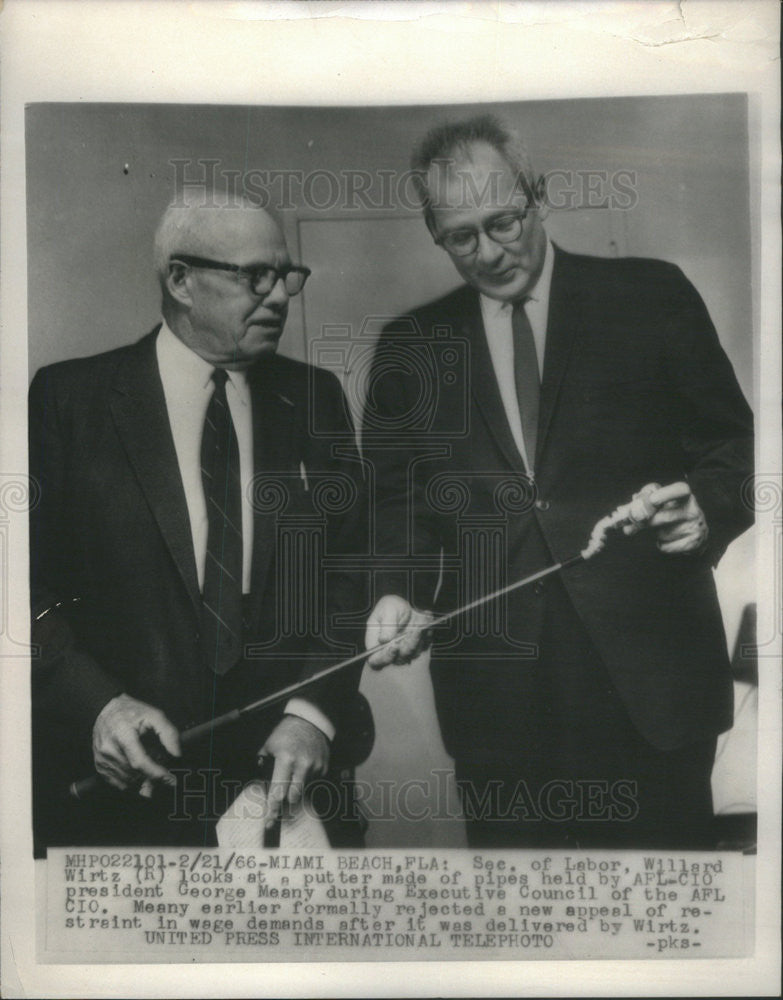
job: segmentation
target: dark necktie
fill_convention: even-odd
[[[525,311],[525,299],[513,303],[512,323],[515,383],[525,447],[528,459],[528,473],[534,473],[535,461],[538,426],[540,387],[538,363],[532,327]]]
[[[240,658],[242,646],[242,559],[243,555],[241,497],[238,443],[226,397],[227,372],[216,368],[212,376],[215,386],[206,414],[201,447],[201,468],[208,519],[208,535],[202,601],[202,633],[207,662],[217,674],[225,674]]]

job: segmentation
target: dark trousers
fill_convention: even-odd
[[[132,791],[121,793],[104,785],[88,799],[77,802],[65,797],[37,802],[35,857],[44,857],[47,846],[106,846],[213,847],[217,845],[216,824],[243,786],[243,781],[260,777],[257,770],[239,779],[235,771],[228,777],[222,767],[200,761],[191,766],[186,761],[178,761],[175,770],[178,788],[156,787],[153,799],[143,799]],[[321,818],[331,847],[355,850],[363,847],[366,824],[357,807],[352,769],[345,768],[315,780],[312,785],[310,808]],[[280,828],[273,828],[264,839],[267,846],[277,847]]]
[[[456,777],[466,818],[468,843],[472,847],[707,849],[711,845],[713,817],[710,781],[716,746],[715,738],[671,751],[660,751],[645,741],[633,726],[599,656],[580,621],[559,579],[547,580],[546,607],[538,657],[534,665],[521,664],[527,691],[516,740],[499,733],[497,743],[475,748],[469,759],[456,760]]]
[[[133,791],[119,792],[101,782],[97,792],[78,802],[67,795],[69,782],[77,775],[90,773],[91,763],[88,759],[78,772],[56,772],[57,756],[43,753],[40,744],[34,748],[34,808],[35,856],[43,857],[47,846],[137,846],[212,847],[217,844],[216,823],[248,781],[270,777],[273,761],[269,757],[265,772],[259,770],[255,754],[265,739],[267,730],[276,722],[274,718],[264,725],[255,719],[241,721],[186,751],[182,758],[169,762],[177,781],[176,787],[156,786],[152,799],[142,798]],[[332,848],[362,848],[365,824],[356,805],[353,766],[337,761],[327,776],[312,783],[312,809],[322,820]],[[279,831],[272,830],[266,841],[270,847]]]

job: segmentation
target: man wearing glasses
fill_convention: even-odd
[[[367,645],[398,638],[369,661],[376,667],[408,661],[424,648],[431,614],[450,610],[580,552],[596,522],[649,483],[653,514],[645,531],[613,542],[599,557],[516,591],[436,638],[431,667],[437,712],[446,749],[453,756],[471,846],[587,846],[708,847],[712,838],[710,778],[717,735],[732,723],[732,683],[712,571],[727,545],[752,521],[741,490],[752,469],[752,417],[699,295],[676,267],[659,261],[581,257],[555,247],[545,232],[543,194],[517,136],[489,115],[432,129],[414,152],[413,167],[428,229],[466,284],[391,325],[381,337],[370,379],[362,440],[376,477],[376,552],[388,562],[376,571],[376,606],[368,622]],[[447,346],[466,344],[462,370]],[[429,409],[420,403],[426,372]],[[408,556],[408,574],[393,567]]]
[[[285,802],[296,804],[308,779],[326,774],[332,741],[346,722],[358,675],[340,676],[282,704],[276,714],[253,717],[205,740],[188,754],[180,747],[179,732],[290,685],[317,667],[317,650],[286,627],[304,601],[317,601],[320,624],[337,609],[354,610],[359,599],[336,573],[324,597],[320,562],[310,566],[313,594],[300,593],[279,547],[278,514],[312,520],[315,488],[323,477],[335,476],[358,501],[329,516],[329,552],[338,554],[362,539],[359,464],[351,458],[352,430],[340,387],[332,375],[276,354],[291,298],[302,291],[310,270],[292,263],[279,225],[267,212],[248,203],[218,204],[203,191],[203,202],[168,207],[155,234],[155,264],[162,292],[162,324],[136,344],[89,358],[51,366],[37,372],[30,394],[31,474],[40,486],[40,502],[31,515],[31,582],[35,641],[41,645],[33,676],[38,831],[47,843],[214,843],[214,820],[265,760],[274,759],[268,827]],[[105,786],[87,802],[63,803],[57,795],[86,771],[96,770]],[[178,789],[169,766],[182,775]]]

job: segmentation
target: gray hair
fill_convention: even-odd
[[[471,146],[478,144],[486,144],[494,148],[505,160],[530,198],[535,192],[536,182],[528,152],[520,135],[492,114],[482,114],[463,120],[446,122],[431,128],[414,148],[411,158],[411,168],[414,187],[427,217],[431,214],[432,194],[429,187],[428,174],[432,165],[439,162],[447,165],[458,159],[471,159]]]
[[[255,199],[243,194],[236,196],[230,201],[219,201],[216,191],[202,190],[198,192],[185,192],[165,209],[156,230],[153,243],[153,264],[165,299],[167,295],[166,281],[169,273],[169,262],[172,255],[179,251],[199,256],[208,256],[210,251],[210,220],[216,219],[217,213],[248,208],[263,210],[274,219],[273,214]]]

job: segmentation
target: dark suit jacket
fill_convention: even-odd
[[[478,294],[466,286],[391,323],[381,337],[371,377],[362,439],[375,476],[378,569],[375,592],[403,592],[419,606],[447,609],[581,551],[597,521],[647,483],[687,479],[707,518],[711,535],[705,553],[679,557],[659,553],[651,532],[610,544],[602,555],[563,572],[562,580],[637,729],[652,745],[668,750],[720,732],[732,724],[732,689],[724,635],[711,571],[729,542],[752,522],[741,488],[752,471],[752,417],[700,297],[676,266],[654,260],[589,258],[556,250],[550,299],[534,485],[528,480],[505,417],[483,329]],[[504,748],[519,708],[520,658],[533,656],[542,623],[540,587],[530,586],[465,619],[434,649],[432,668],[437,707],[447,749],[460,760],[480,747]],[[437,597],[438,553],[443,552],[443,580]]]
[[[350,419],[339,384],[332,374],[282,357],[269,358],[250,369],[255,455],[254,530],[251,593],[246,606],[246,657],[217,684],[205,664],[200,639],[200,599],[187,510],[157,366],[154,331],[138,343],[96,356],[52,365],[37,373],[30,392],[30,471],[40,485],[40,501],[31,513],[31,587],[34,616],[65,601],[33,627],[40,654],[33,660],[33,697],[38,787],[56,795],[69,780],[92,771],[91,734],[95,718],[106,703],[121,691],[159,708],[181,729],[259,698],[354,650],[358,632],[337,626],[335,615],[366,610],[342,558],[362,547],[366,502]],[[340,674],[305,694],[340,728],[359,679],[357,671]],[[251,760],[283,709],[252,721]]]

